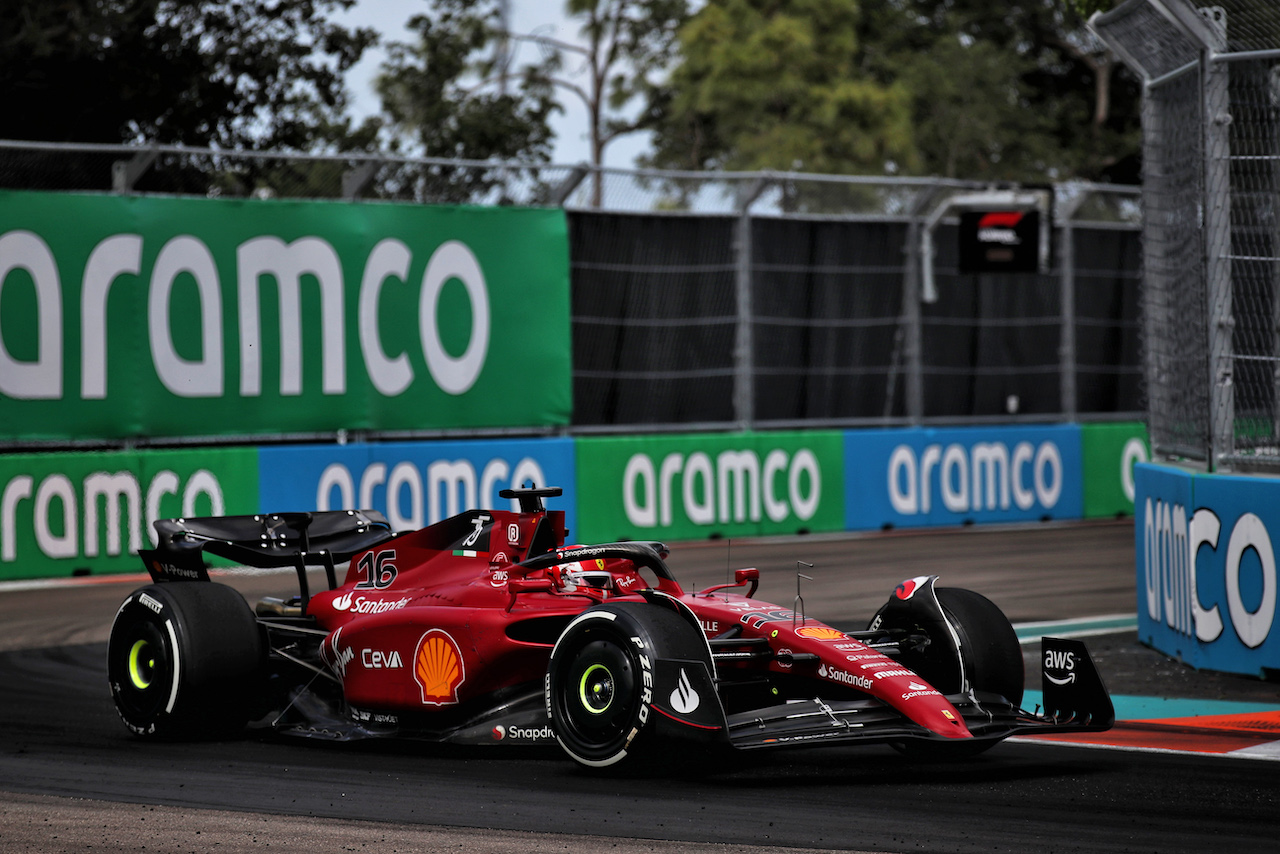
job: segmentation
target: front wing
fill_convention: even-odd
[[[1028,712],[998,695],[975,691],[945,696],[960,713],[974,740],[996,742],[1015,735],[1072,732],[1095,732],[1110,729],[1115,719],[1114,706],[1083,642],[1044,637],[1041,676],[1045,709]],[[930,742],[939,744],[968,742],[941,736],[911,721],[876,699],[831,701],[812,698],[731,715],[726,717],[726,733],[730,744],[739,750],[849,742],[873,743]]]

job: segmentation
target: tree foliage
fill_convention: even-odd
[[[579,97],[587,108],[592,165],[602,165],[604,150],[610,142],[621,136],[651,127],[656,117],[653,105],[663,97],[662,79],[675,57],[677,34],[689,15],[687,0],[567,0],[566,10],[571,17],[581,22],[581,35],[585,37],[588,46],[582,48],[561,44],[560,63],[574,63],[573,54],[581,58],[588,80],[585,88],[562,74],[555,81]],[[624,112],[638,104],[638,113],[630,117]]]
[[[652,164],[677,168],[775,169],[823,172],[879,172],[890,162],[913,168],[916,158],[911,138],[909,91],[897,83],[873,80],[856,66],[861,52],[860,12],[856,0],[709,0],[680,31],[681,58],[670,74],[667,96],[660,105],[661,115]]]
[[[430,0],[430,12],[412,17],[407,26],[417,37],[413,43],[392,43],[376,84],[393,136],[393,145],[423,156],[474,159],[509,159],[548,160],[552,139],[549,118],[558,109],[548,77],[555,67],[544,62],[527,67],[513,75],[501,65],[499,11],[497,0]]]
[[[552,145],[551,117],[563,96],[578,97],[588,106],[592,162],[599,166],[609,141],[642,128],[656,131],[649,165],[860,173],[892,171],[994,180],[1037,180],[1072,177],[1137,180],[1139,86],[1083,26],[1083,13],[1112,5],[1111,0],[1027,0],[994,6],[986,0],[702,0],[691,15],[689,0],[562,0],[584,39],[577,43],[502,31],[499,0],[427,0],[426,13],[410,20],[414,42],[394,45],[377,83],[385,114],[356,128],[348,117],[343,75],[377,39],[372,31],[333,24],[333,11],[352,7],[352,0],[10,0],[0,7],[0,89],[6,96],[0,138],[58,141],[179,143],[225,149],[353,150],[385,145],[410,153],[450,157],[546,161]],[[507,66],[512,45],[538,43],[539,61]]]
[[[351,7],[353,0],[206,0],[196,3],[177,0],[6,0],[0,15],[0,90],[5,93],[5,109],[0,115],[0,137],[52,141],[103,142],[142,141],[237,149],[314,149],[333,144],[346,147],[372,141],[372,127],[353,130],[347,117],[343,75],[377,39],[372,29],[347,29],[330,22],[334,9]]]
[[[503,28],[497,0],[431,0],[428,13],[411,18],[408,27],[418,35],[414,44],[393,44],[377,84],[395,145],[426,155],[478,159],[548,160],[553,137],[548,122],[565,97],[578,98],[586,109],[591,163],[599,166],[610,141],[651,124],[649,105],[658,87],[655,81],[670,63],[676,31],[687,15],[687,0],[566,0],[566,13],[581,26],[582,43],[535,33],[508,32]],[[525,63],[521,48],[532,45],[537,60]],[[601,187],[597,177],[594,199],[599,204]]]
[[[1067,0],[1067,5],[1071,7],[1081,18],[1087,18],[1096,12],[1105,12],[1111,9],[1115,4],[1115,0]]]
[[[795,169],[826,172],[880,173],[886,170],[986,180],[1105,179],[1136,180],[1140,88],[1132,77],[1120,74],[1106,50],[1083,27],[1083,20],[1058,0],[1032,0],[995,6],[984,0],[709,0],[680,32],[681,57],[671,73],[653,158],[654,165],[692,168],[705,167]]]
[[[916,97],[915,122],[922,155],[930,171],[958,177],[1027,180],[1077,178],[1136,181],[1140,133],[1140,87],[1135,77],[1122,72],[1107,49],[1084,28],[1084,20],[1057,0],[1030,0],[994,7],[984,0],[898,0],[909,26],[896,30],[905,41],[879,40],[888,47],[878,71],[889,75],[907,68]],[[965,111],[938,111],[937,91],[967,98]],[[929,61],[918,60],[923,50]]]

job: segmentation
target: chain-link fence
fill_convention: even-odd
[[[1067,183],[1039,192],[1047,248],[1036,271],[1015,273],[961,272],[958,214],[977,205],[1029,204],[1020,189],[937,179],[828,176],[770,173],[693,173],[387,157],[370,154],[312,155],[138,147],[0,142],[0,187],[207,196],[564,207],[570,224],[575,432],[954,423],[993,420],[1117,419],[1138,417],[1143,403],[1138,343],[1139,208],[1136,188]]]
[[[1277,214],[1280,161],[1280,5],[1273,0],[1131,0],[1090,22],[1095,32],[1144,78],[1144,307],[1149,426],[1156,453],[1204,461],[1209,468],[1280,467],[1280,393],[1280,218]]]

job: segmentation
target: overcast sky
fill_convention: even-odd
[[[337,20],[346,25],[371,27],[380,33],[383,41],[409,41],[409,34],[405,27],[409,17],[427,11],[428,5],[424,0],[358,0],[349,13],[337,16]],[[511,0],[511,27],[516,32],[544,35],[571,42],[581,42],[578,24],[567,19],[564,14],[564,0]],[[553,117],[552,126],[556,136],[552,158],[553,163],[570,164],[589,161],[586,109],[576,96],[561,89],[559,100],[566,111]],[[348,73],[347,84],[353,98],[353,111],[358,118],[378,112],[379,104],[372,82],[386,56],[385,50],[381,47],[366,52],[364,59]],[[630,167],[647,146],[645,135],[634,134],[620,139],[606,148],[605,166]],[[578,70],[570,56],[565,62],[565,73],[572,76]],[[526,45],[522,49],[524,55],[534,59],[534,46]],[[578,72],[582,82],[586,82],[585,72]]]

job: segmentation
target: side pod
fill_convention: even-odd
[[[1043,636],[1041,675],[1044,709],[1043,716],[1058,725],[1069,725],[1074,729],[1088,729],[1107,730],[1115,723],[1115,713],[1112,701],[1084,643],[1080,641]]]

